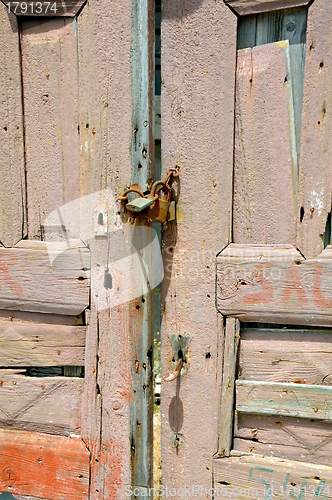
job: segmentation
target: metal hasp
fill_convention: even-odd
[[[160,180],[155,182],[152,186],[151,191],[144,195],[140,187],[136,184],[130,186],[118,199],[122,201],[128,201],[128,193],[135,193],[140,196],[130,201],[125,205],[125,209],[131,212],[137,216],[141,215],[157,222],[164,223],[167,221],[175,220],[176,216],[176,205],[175,201],[172,201],[172,189],[169,184],[170,180],[174,177],[178,177],[179,173],[179,167],[169,169],[165,181]],[[163,198],[158,197],[162,191],[164,193]]]

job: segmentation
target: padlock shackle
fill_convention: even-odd
[[[130,188],[125,191],[124,192],[121,197],[120,195],[118,198],[120,200],[124,200],[125,202],[128,198],[128,196],[125,196],[130,192],[134,192],[138,194],[143,198],[145,197],[144,195],[139,189],[135,188]]]

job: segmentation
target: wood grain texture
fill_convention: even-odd
[[[234,450],[250,453],[259,454],[266,456],[285,458],[289,460],[293,460],[331,466],[332,464],[331,452],[332,444],[332,428],[330,423],[299,418],[279,417],[242,414],[238,414],[238,418],[235,418],[234,433]]]
[[[79,114],[81,157],[81,192],[86,195],[111,187],[115,199],[133,179],[139,181],[144,189],[152,170],[153,146],[150,142],[153,129],[153,115],[151,103],[152,76],[147,72],[153,62],[149,53],[153,46],[153,40],[147,32],[148,25],[153,17],[154,8],[151,1],[135,2],[124,0],[120,5],[112,0],[101,3],[96,0],[90,0],[78,18],[79,100]],[[151,374],[151,364],[147,360],[152,351],[146,347],[151,340],[147,334],[149,315],[149,299],[145,296],[145,304],[139,299],[112,307],[107,290],[102,291],[108,299],[104,309],[98,309],[97,287],[99,278],[97,264],[105,274],[109,253],[117,260],[119,256],[111,234],[104,239],[91,240],[92,266],[91,287],[92,299],[90,321],[87,338],[87,355],[85,367],[85,386],[82,434],[91,452],[91,499],[123,499],[125,495],[124,486],[135,482],[141,472],[142,487],[149,478],[151,463],[147,464],[146,457],[149,452],[146,443],[149,436],[148,429],[151,419],[151,408],[146,407],[146,399],[150,397],[152,386],[150,377],[148,386],[144,383],[143,362],[147,368],[146,373]],[[144,401],[142,406],[136,405],[139,419],[135,420],[130,405],[137,400]],[[132,441],[141,428],[141,437],[136,443]],[[141,369],[138,376],[135,370],[136,359]],[[137,459],[144,457],[140,464]]]
[[[48,313],[76,315],[82,312],[89,305],[89,288],[87,276],[83,268],[89,265],[89,251],[83,248],[78,252],[65,252],[58,254],[57,245],[48,247],[43,242],[43,250],[37,245],[37,249],[33,242],[26,248],[0,249],[0,273],[1,277],[0,304],[0,309]],[[49,257],[53,255],[58,256],[51,266]]]
[[[332,284],[332,261],[324,257],[326,250],[315,260],[304,260],[302,256],[292,248],[279,246],[251,246],[231,244],[218,258],[218,307],[221,313],[237,317],[241,320],[261,322],[329,326],[331,322],[331,314],[332,296],[330,292]]]
[[[258,380],[262,381],[294,383],[299,382],[314,385],[332,385],[331,371],[332,355],[332,332],[327,330],[300,330],[262,329],[248,329],[241,330],[241,339],[239,353],[239,378],[245,380]]]
[[[229,456],[232,442],[233,432],[234,395],[235,393],[235,384],[237,357],[238,346],[240,335],[240,324],[238,320],[231,318],[226,318],[225,337],[225,342],[223,364],[223,375],[220,418],[219,431],[219,445],[218,449],[220,456]]]
[[[304,73],[306,48],[307,7],[301,7],[297,8],[290,8],[245,16],[239,18],[238,22],[237,41],[237,48],[240,49],[276,42],[283,40],[288,40],[289,44],[290,74],[290,81],[292,88],[294,116],[294,123],[296,142],[297,161],[299,161],[299,157],[301,138],[302,106]],[[296,196],[298,192],[298,164],[294,176],[296,191]],[[294,210],[297,214],[297,205]]]
[[[322,386],[288,383],[262,382],[260,381],[236,380],[236,411],[243,413],[247,413],[273,415],[281,415],[313,419],[332,420],[332,405],[330,401],[332,394],[332,388],[328,386]]]
[[[332,469],[326,466],[303,463],[284,459],[271,458],[259,456],[242,455],[229,458],[214,460],[214,488],[219,487],[219,491],[224,491],[224,496],[230,496],[234,487],[247,489],[240,494],[243,499],[258,498],[264,498],[270,489],[269,498],[273,499],[282,497],[287,495],[291,497],[298,491],[305,498],[310,498],[309,492],[312,492],[311,496],[321,497],[329,499],[332,498],[331,488],[332,484]],[[299,489],[294,489],[297,485]],[[329,485],[329,494],[327,487]],[[305,486],[307,490],[305,495]]]
[[[0,139],[1,143],[0,154],[0,202],[1,206],[0,219],[0,243],[6,247],[12,246],[26,235],[26,202],[24,156],[23,128],[22,95],[19,38],[17,19],[13,14],[8,14],[6,7],[1,2],[0,7],[1,39],[0,44],[1,61],[0,76]]]
[[[44,4],[42,8],[34,4],[33,6],[29,5],[25,12],[22,9],[20,5],[15,7],[16,6],[5,0],[4,3],[13,12],[23,17],[27,17],[36,16],[36,12],[41,12],[38,14],[38,18],[43,17],[56,17],[54,16],[63,17],[74,17],[82,7],[85,3],[86,0],[57,0],[50,2],[49,6]]]
[[[81,326],[74,327],[70,326],[39,324],[32,324],[4,321],[0,321],[0,366],[4,367],[51,366],[84,366],[86,328]]]
[[[15,429],[20,429],[51,434],[67,435],[80,433],[80,415],[84,380],[78,378],[56,377],[29,377],[22,375],[16,370],[2,370],[0,372],[0,426]]]
[[[169,338],[174,335],[190,338],[189,351],[190,366],[187,373],[181,377],[179,382],[163,383],[161,407],[162,421],[162,482],[165,486],[179,488],[189,484],[196,484],[197,476],[202,487],[211,488],[212,455],[217,452],[218,418],[220,410],[220,387],[217,382],[216,373],[221,367],[218,351],[219,328],[214,298],[215,290],[215,256],[231,239],[232,185],[234,121],[234,81],[236,57],[236,17],[224,3],[211,0],[192,1],[164,0],[162,20],[162,154],[163,176],[169,167],[180,166],[180,181],[172,183],[178,198],[177,223],[169,223],[164,230],[164,263],[162,337],[162,373],[168,373],[172,364],[173,351]],[[183,419],[175,426],[171,425],[174,406],[183,408]],[[175,430],[185,438],[184,446],[176,448]]]
[[[275,244],[289,243],[296,244],[296,222],[297,160],[294,109],[291,76],[289,45],[287,41],[283,41],[238,51],[237,59],[235,124],[234,185],[233,234],[235,243]]]
[[[225,3],[235,10],[238,14],[242,16],[264,12],[272,11],[289,8],[307,5],[309,4],[310,0],[225,0]]]
[[[79,197],[80,193],[79,134],[78,126],[77,89],[78,85],[77,68],[77,45],[73,19],[43,19],[42,23],[37,20],[23,20],[21,40],[25,122],[26,168],[27,172],[27,196],[29,220],[28,229],[29,239],[43,239],[43,225],[46,217],[54,210],[59,208],[64,204]]]
[[[43,435],[34,433],[0,430],[1,445],[0,450],[0,468],[2,472],[0,479],[0,491],[6,491],[16,496],[29,497],[36,494],[36,481],[38,484],[38,496],[52,500],[81,500],[89,498],[89,454],[80,438],[69,438]]]
[[[331,211],[331,195],[332,191],[330,162],[332,123],[329,112],[332,102],[332,89],[330,83],[330,73],[332,65],[332,54],[329,49],[330,43],[329,35],[332,24],[332,14],[329,1],[317,0],[310,6],[308,16],[306,58],[304,85],[300,170],[299,201],[298,212],[300,216],[298,223],[298,241],[297,245],[306,258],[314,258],[323,250],[322,242],[327,222],[328,215]]]

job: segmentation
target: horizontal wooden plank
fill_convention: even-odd
[[[294,7],[297,7],[309,4],[310,0],[225,0],[225,2],[241,16],[251,14],[255,14],[263,12],[273,11],[283,9]]]
[[[81,438],[69,438],[16,431],[0,430],[0,468],[2,472],[0,476],[0,491],[7,491],[16,496],[36,496],[53,500],[79,500],[88,499],[89,493],[89,454]]]
[[[311,498],[317,498],[328,499],[332,498],[332,468],[327,466],[310,464],[287,460],[260,456],[242,455],[244,456],[233,456],[229,458],[215,459],[213,463],[214,475],[214,488],[219,488],[219,496],[226,497],[236,497],[242,500],[253,499],[295,498],[303,500]],[[237,491],[233,488],[243,488],[243,491]]]
[[[82,315],[75,316],[56,314],[47,314],[31,312],[21,311],[11,311],[0,309],[0,319],[16,323],[16,322],[39,323],[44,324],[63,325],[67,325],[74,326],[83,324]]]
[[[332,330],[312,330],[254,329],[246,328],[241,331],[241,338],[239,354],[239,378],[247,380],[253,380],[295,383],[304,383],[314,385],[332,385],[332,376],[331,372],[332,360]]]
[[[316,260],[304,260],[300,253],[288,247],[251,245],[239,245],[231,244],[220,255],[217,260],[218,271],[218,309],[224,315],[237,317],[241,320],[271,323],[277,323],[330,326],[332,321],[332,260],[325,257],[325,251],[330,255],[330,250],[324,250]]]
[[[80,433],[80,414],[84,379],[80,378],[54,377],[30,377],[18,374],[18,370],[0,370],[0,427],[15,429],[30,430],[52,434],[68,435]]]
[[[72,326],[24,323],[5,321],[0,321],[0,366],[4,367],[53,366],[84,366],[86,327],[80,326]]]
[[[86,272],[82,270],[89,267],[90,252],[85,248],[71,248],[66,251],[56,244],[44,244],[44,249],[40,248],[32,242],[29,248],[16,248],[8,249],[0,248],[0,308],[8,310],[19,310],[35,312],[76,315],[82,312],[89,304],[89,286]]]
[[[234,450],[263,455],[319,464],[332,466],[332,427],[330,422],[323,422],[315,420],[298,418],[262,415],[239,414],[235,417],[234,428],[234,441],[233,446]]]
[[[51,0],[51,2],[41,1],[41,5],[37,5],[37,2],[27,5],[21,0],[20,0],[18,6],[9,1],[3,0],[3,2],[7,8],[17,15],[27,17],[35,16],[42,17],[74,17],[86,2],[86,0]]]
[[[236,411],[243,413],[263,414],[272,415],[281,415],[304,418],[327,420],[332,420],[332,387],[326,386],[305,385],[290,383],[280,383],[240,380],[236,380]]]

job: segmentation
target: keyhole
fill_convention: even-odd
[[[103,218],[103,214],[101,211],[98,216],[98,224],[101,226],[103,226],[104,222]]]

